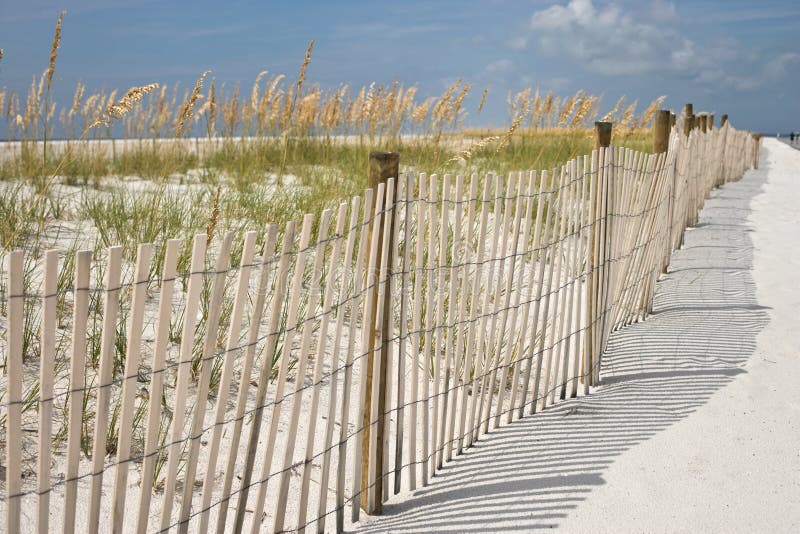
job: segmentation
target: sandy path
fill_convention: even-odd
[[[684,248],[675,254],[669,272],[659,283],[653,317],[615,334],[604,362],[604,385],[591,396],[566,402],[547,412],[504,427],[449,465],[427,488],[393,498],[385,507],[385,517],[361,525],[362,532],[527,532],[541,528],[575,532],[800,532],[800,349],[796,339],[800,326],[800,210],[800,152],[771,139],[765,139],[761,168],[711,194],[697,227],[687,232]]]

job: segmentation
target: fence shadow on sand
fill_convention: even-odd
[[[458,532],[519,531],[553,528],[585,499],[594,487],[605,484],[603,473],[618,455],[689,415],[740,374],[755,349],[755,338],[768,322],[766,310],[756,302],[750,230],[747,220],[750,202],[760,191],[767,173],[762,169],[748,173],[742,180],[713,191],[700,216],[699,224],[686,232],[684,247],[674,253],[669,271],[658,283],[653,314],[646,322],[634,324],[613,334],[603,358],[602,385],[589,396],[570,400],[544,412],[498,429],[438,472],[430,485],[385,503],[383,518],[363,524],[357,532],[414,531]]]

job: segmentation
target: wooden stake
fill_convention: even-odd
[[[695,115],[686,115],[684,121],[683,132],[686,137],[688,137],[691,131],[695,126]]]
[[[671,114],[668,110],[658,110],[656,113],[653,125],[653,149],[654,153],[662,153],[667,151],[669,142],[669,137]]]
[[[728,120],[728,116],[727,114],[723,114],[721,117],[720,126],[721,127],[725,126],[727,124]]]
[[[368,357],[366,399],[363,441],[363,450],[368,452],[371,434],[370,418],[373,400],[378,403],[378,419],[375,430],[378,450],[375,455],[376,465],[372,471],[378,475],[375,481],[375,499],[371,503],[369,499],[361,499],[361,506],[368,514],[380,514],[382,509],[383,496],[383,452],[385,417],[385,404],[387,381],[386,372],[389,354],[391,299],[389,293],[391,272],[387,269],[385,284],[386,297],[383,302],[382,324],[380,329],[376,328],[375,319],[377,315],[378,283],[369,288],[370,297],[373,301],[372,313],[367,322],[372,332],[371,339],[371,349]],[[380,183],[386,184],[389,178],[397,178],[399,174],[399,154],[391,152],[380,152],[372,151],[369,156],[368,174],[370,187],[376,189]],[[361,491],[366,492],[368,488],[368,472],[370,474],[369,455],[365,453],[362,457],[362,470]],[[379,369],[384,371],[378,379],[379,383],[377,399],[373,399],[372,392],[373,377],[376,354],[380,357]],[[372,227],[370,239],[375,239],[380,243],[384,240],[383,227],[380,225]],[[391,219],[388,225],[390,242],[393,234],[394,222],[393,212],[396,207],[392,206],[391,211],[385,214]],[[374,269],[380,273],[382,258],[378,254],[378,262]],[[393,251],[394,243],[389,242],[388,250]],[[384,334],[380,340],[379,332]]]
[[[601,122],[597,121],[594,126],[595,140],[595,149],[602,147],[607,147],[611,145],[612,127],[612,122]]]

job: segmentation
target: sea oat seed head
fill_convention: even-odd
[[[210,73],[210,70],[205,70],[198,79],[193,89],[189,100],[183,108],[177,124],[175,135],[179,137],[183,132],[186,121],[192,116],[192,111],[200,95],[205,77]]]
[[[61,11],[58,17],[55,29],[53,41],[51,47],[49,63],[48,69],[46,70],[47,88],[49,90],[54,72],[55,64],[57,57],[57,51],[60,45],[61,39],[61,35],[62,21],[66,11]]]

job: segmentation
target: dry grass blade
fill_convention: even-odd
[[[179,136],[183,133],[186,121],[191,118],[194,107],[200,95],[205,78],[211,71],[207,70],[201,74],[196,83],[189,99],[183,108],[179,117],[175,133],[176,137]]]

